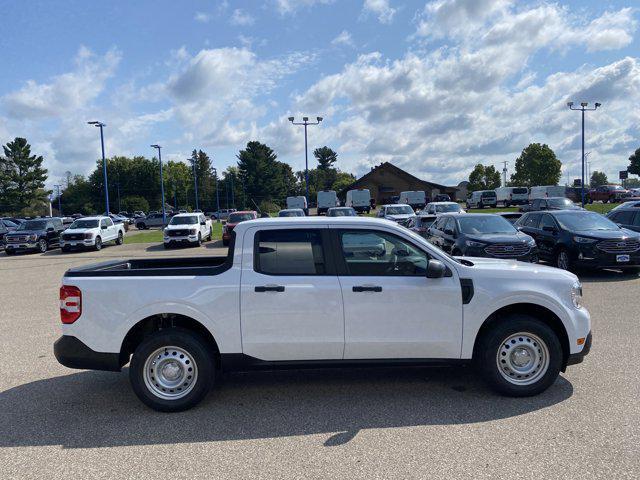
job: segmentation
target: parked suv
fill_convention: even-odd
[[[383,218],[393,221],[401,225],[406,226],[408,222],[411,218],[415,217],[415,213],[411,206],[404,204],[394,204],[390,205],[383,205],[379,210],[376,217]]]
[[[495,190],[483,190],[481,191],[476,191],[471,193],[466,201],[466,205],[467,209],[475,208],[479,208],[481,209],[488,206],[494,208],[497,206],[497,198]]]
[[[148,229],[152,227],[164,227],[163,217],[162,213],[151,213],[144,218],[140,218],[136,220],[136,228],[140,230]]]
[[[500,215],[477,213],[473,214],[461,215],[446,214],[440,215],[437,220],[428,230],[428,241],[455,256],[487,257],[518,260],[532,262],[538,262],[538,253],[535,241],[531,236],[520,232],[509,222]]]
[[[257,218],[257,211],[237,211],[229,214],[229,216],[227,221],[223,228],[222,239],[225,246],[229,245],[232,233],[235,227],[240,223],[244,221],[252,220]]]
[[[624,228],[638,232],[640,232],[640,208],[636,207],[631,206],[612,210],[606,215],[610,220]]]
[[[0,250],[4,250],[5,248],[5,237],[8,232],[9,234],[9,229],[2,223],[0,221]]]
[[[624,198],[629,196],[629,192],[620,185],[603,185],[589,191],[589,202],[597,201],[601,201],[604,203],[611,203],[623,201]]]
[[[573,203],[570,199],[563,197],[551,197],[547,198],[536,198],[531,203],[520,208],[520,212],[529,212],[547,210],[582,210],[581,207]]]
[[[605,217],[595,212],[562,210],[545,212],[531,212],[524,215],[515,224],[521,231],[533,237],[538,245],[540,258],[553,262],[559,268],[567,270],[574,267],[611,268],[632,268],[637,270],[640,266],[640,234],[620,227]]]
[[[425,208],[421,213],[436,215],[442,213],[465,213],[459,204],[455,202],[429,202]]]
[[[50,248],[60,246],[60,235],[64,228],[61,218],[54,217],[52,218],[41,218],[29,220],[19,225],[17,229],[11,232],[6,235],[6,254],[11,255],[19,251],[38,251],[42,253],[46,252]]]

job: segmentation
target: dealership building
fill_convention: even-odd
[[[398,197],[402,191],[425,191],[428,200],[439,194],[448,194],[452,200],[456,198],[457,188],[442,185],[420,179],[409,173],[388,162],[384,162],[379,165],[372,167],[370,171],[339,193],[340,198],[344,199],[348,190],[361,189],[369,189],[371,196],[378,205],[391,203],[398,200],[393,197]]]

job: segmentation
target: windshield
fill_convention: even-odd
[[[491,191],[484,191],[486,192],[482,192],[481,196],[484,198],[489,197],[494,197],[496,196],[495,192]]]
[[[567,212],[554,215],[556,219],[560,224],[563,229],[571,231],[588,231],[592,230],[611,231],[619,230],[620,228],[614,223],[602,215],[592,212],[579,212],[571,213]]]
[[[233,213],[229,215],[228,222],[231,223],[238,223],[240,222],[254,219],[254,217],[252,213]]]
[[[514,188],[512,192],[514,194],[528,194],[528,189],[523,187],[521,188]]]
[[[23,223],[19,226],[18,226],[17,230],[44,230],[46,226],[46,220],[30,220]]]
[[[169,223],[169,225],[194,225],[198,223],[198,217],[194,216],[174,216]]]
[[[76,220],[71,224],[69,228],[72,229],[76,229],[97,228],[98,226],[98,220]]]
[[[436,205],[435,207],[435,211],[439,213],[450,212],[457,212],[461,211],[461,207],[457,204],[444,204],[440,205]]]
[[[279,212],[279,217],[301,217],[305,216],[303,211],[297,210],[284,210]]]
[[[574,206],[574,203],[570,200],[566,198],[552,198],[547,200],[548,205],[555,207],[570,207]]]
[[[464,218],[457,219],[462,233],[475,235],[482,234],[514,233],[518,231],[505,219],[499,216],[488,215],[467,217],[465,214]]]
[[[435,217],[419,217],[416,223],[416,226],[423,228],[428,228],[434,223],[435,219]]]
[[[395,206],[387,207],[386,210],[386,214],[389,215],[393,215],[412,214],[414,213],[411,207],[407,205],[401,205],[399,206]]]
[[[354,209],[350,208],[343,208],[335,209],[335,208],[329,210],[329,216],[337,217],[340,216],[357,216],[357,215]]]
[[[622,186],[617,185],[615,186],[614,186],[610,189],[615,190],[624,190]]]

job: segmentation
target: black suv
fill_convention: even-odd
[[[538,198],[533,200],[530,204],[520,207],[520,212],[529,212],[547,210],[582,210],[582,208],[574,203],[569,199],[565,197],[549,197],[547,198]]]
[[[520,232],[507,220],[496,214],[449,214],[439,215],[436,221],[428,230],[428,240],[445,251],[457,256],[487,257],[505,259],[513,259],[530,262],[537,262],[538,254],[535,241],[528,235]]]
[[[534,212],[527,213],[515,224],[521,231],[533,237],[538,245],[540,257],[551,262],[559,268],[568,269],[575,267],[614,268],[640,268],[640,234],[621,227],[598,213],[586,211],[566,211]]]
[[[6,254],[11,255],[19,251],[38,251],[42,253],[53,247],[59,247],[60,243],[60,235],[64,228],[61,218],[41,218],[29,220],[19,225],[17,229],[9,233],[5,236],[6,242]]]
[[[607,215],[608,218],[615,223],[627,229],[640,232],[640,208],[636,207],[622,207],[610,211]]]
[[[5,237],[9,232],[8,228],[3,224],[5,223],[0,222],[0,250],[4,250],[5,248]]]

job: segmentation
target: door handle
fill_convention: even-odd
[[[282,286],[255,286],[254,292],[260,292],[258,293],[267,292],[284,292],[286,287]]]
[[[382,292],[382,287],[380,286],[353,286],[352,289],[353,292],[364,292],[368,291],[373,292]]]

